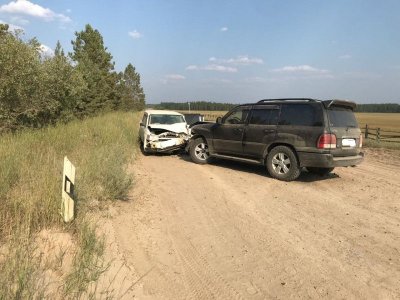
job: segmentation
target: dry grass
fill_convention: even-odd
[[[400,132],[400,113],[356,113],[356,117],[358,121],[360,127],[364,127],[367,123],[369,127],[377,128],[381,128],[383,130],[391,130]]]
[[[205,116],[205,120],[208,121],[215,121],[217,117],[221,116],[221,117],[225,115],[228,112],[226,111],[195,111],[191,110],[193,111],[178,111],[181,113],[188,113],[201,114]]]
[[[97,257],[101,255],[101,242],[94,239],[94,229],[82,220],[90,203],[112,199],[125,199],[132,180],[126,171],[127,164],[133,157],[137,144],[137,126],[140,116],[132,113],[111,113],[106,115],[41,130],[27,130],[14,134],[2,135],[0,145],[0,299],[38,297],[45,294],[46,287],[37,282],[40,278],[36,273],[40,270],[38,258],[32,256],[32,246],[36,233],[46,228],[58,228],[58,230],[71,232],[78,241],[77,257],[72,275],[68,277],[71,283],[81,280],[86,284],[92,277],[87,270],[91,270],[93,261],[97,263]],[[61,181],[63,158],[66,154],[76,167],[77,216],[78,220],[68,225],[62,224],[59,212],[61,193]],[[83,267],[86,271],[79,270],[79,266]],[[80,291],[84,288],[80,286],[76,289]],[[93,268],[95,273],[100,270]],[[91,243],[81,242],[87,240]]]

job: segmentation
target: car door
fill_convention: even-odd
[[[279,113],[279,105],[258,105],[253,107],[248,120],[247,124],[244,129],[243,142],[243,153],[245,156],[257,158],[262,158],[265,150],[275,139],[277,130],[277,126]]]
[[[144,142],[145,138],[144,135],[145,129],[147,125],[147,121],[148,117],[147,113],[144,113],[142,120],[140,124],[139,131],[139,136],[142,142]]]
[[[221,124],[216,124],[213,130],[213,148],[216,153],[226,154],[241,155],[243,154],[243,148],[242,143],[244,128],[250,108],[250,106],[242,106],[233,110],[224,117]]]

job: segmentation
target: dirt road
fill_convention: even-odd
[[[368,151],[366,160],[360,167],[338,169],[330,176],[324,178],[305,173],[295,182],[287,183],[274,180],[266,175],[264,168],[234,162],[218,161],[211,165],[195,165],[186,156],[142,156],[135,164],[136,185],[129,202],[119,203],[111,220],[112,230],[110,230],[112,253],[124,262],[125,286],[129,288],[123,296],[143,299],[219,299],[356,298],[387,299],[400,297],[400,160],[398,152]]]

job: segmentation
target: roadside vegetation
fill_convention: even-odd
[[[145,95],[140,83],[140,76],[133,65],[129,63],[123,72],[115,72],[111,54],[105,46],[101,33],[87,24],[81,32],[75,32],[75,38],[71,42],[74,50],[66,55],[59,41],[53,53],[43,52],[41,43],[35,38],[26,40],[23,31],[10,32],[8,25],[0,24],[0,132],[14,131],[23,128],[41,128],[61,122],[66,122],[73,119],[93,116],[101,112],[117,110],[143,110],[145,103]]]
[[[125,200],[133,179],[127,172],[127,164],[133,159],[137,145],[137,125],[139,121],[139,113],[115,112],[81,121],[77,120],[50,128],[35,130],[26,130],[13,134],[1,135],[0,150],[0,240],[0,299],[39,297],[56,293],[74,298],[82,294],[89,283],[95,281],[108,265],[100,259],[104,248],[102,239],[97,237],[89,216],[91,211],[100,209],[105,201],[118,199]],[[72,224],[64,224],[59,213],[61,200],[62,172],[63,158],[66,154],[76,167],[77,218]],[[41,254],[37,238],[43,231],[50,232],[47,237],[51,238],[51,232],[67,232],[71,237],[75,247]],[[62,275],[56,277],[57,289],[45,285],[50,281],[45,277],[48,270],[55,270]],[[74,258],[71,266],[65,271],[62,260],[72,254]]]
[[[90,217],[92,212],[102,208],[107,201],[127,198],[132,179],[126,168],[136,153],[139,112],[145,105],[145,95],[140,83],[140,75],[130,63],[123,72],[115,72],[111,54],[105,46],[101,34],[88,24],[81,32],[76,32],[72,42],[73,52],[65,54],[60,43],[56,44],[54,53],[50,54],[43,52],[41,43],[35,38],[26,39],[22,31],[10,31],[8,25],[0,24],[0,276],[0,299],[69,298],[92,297],[96,291],[87,292],[88,285],[93,285],[109,265],[103,260],[104,240],[96,234],[94,221]],[[76,219],[68,225],[63,223],[60,214],[63,161],[64,155],[68,157],[76,167]]]

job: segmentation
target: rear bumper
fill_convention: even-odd
[[[324,168],[341,167],[354,166],[359,164],[363,161],[364,157],[364,153],[360,152],[358,155],[352,156],[339,157],[335,157],[331,154],[311,153],[302,152],[298,152],[300,163],[300,167],[320,167]]]

